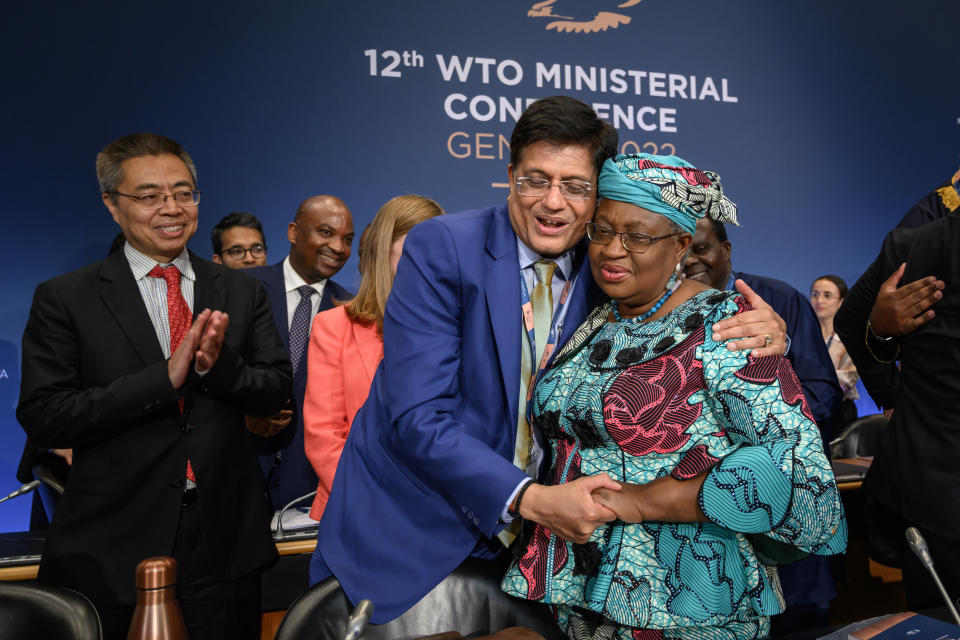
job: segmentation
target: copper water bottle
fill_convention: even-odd
[[[187,640],[187,631],[175,593],[177,574],[177,563],[173,557],[159,556],[145,559],[137,565],[136,574],[137,603],[126,640]]]

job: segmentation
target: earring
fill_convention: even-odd
[[[668,290],[675,290],[680,284],[680,279],[683,266],[683,261],[677,263],[677,265],[667,283],[666,288]]]

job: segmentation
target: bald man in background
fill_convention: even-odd
[[[350,256],[354,235],[351,212],[342,200],[329,194],[309,198],[300,204],[293,221],[288,224],[287,235],[290,245],[289,254],[284,260],[274,265],[249,269],[247,273],[262,280],[272,303],[275,323],[289,353],[294,372],[293,391],[290,401],[285,409],[271,418],[247,418],[247,428],[259,437],[260,462],[266,479],[271,504],[274,510],[282,509],[288,502],[316,490],[318,479],[304,453],[302,406],[307,380],[306,352],[313,316],[320,311],[332,308],[336,301],[347,301],[354,294],[330,279],[338,273]]]

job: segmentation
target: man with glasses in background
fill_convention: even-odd
[[[22,384],[17,416],[26,433],[41,447],[73,448],[72,473],[47,535],[38,580],[75,589],[91,599],[99,611],[105,638],[125,638],[135,606],[135,566],[149,556],[173,556],[177,561],[177,595],[191,638],[260,638],[261,569],[277,555],[268,527],[264,486],[251,438],[243,430],[243,414],[269,415],[279,410],[291,391],[290,363],[273,323],[267,293],[257,281],[202,259],[185,248],[197,227],[199,192],[193,160],[176,141],[154,134],[135,134],[113,141],[96,157],[103,202],[127,239],[122,250],[101,261],[38,285],[23,338]]]
[[[540,523],[569,540],[584,543],[598,525],[617,516],[591,499],[593,489],[618,486],[606,476],[584,477],[556,487],[537,483],[541,454],[539,426],[527,423],[527,399],[539,372],[576,329],[601,296],[585,259],[584,227],[595,211],[597,178],[602,162],[616,153],[617,132],[579,99],[557,96],[532,102],[517,122],[510,140],[509,194],[504,205],[437,217],[417,225],[406,238],[384,318],[384,357],[367,400],[354,419],[318,533],[318,543],[311,566],[311,583],[335,575],[350,601],[369,598],[375,603],[373,622],[388,622],[424,598],[394,631],[397,637],[431,633],[430,622],[447,618],[467,596],[457,595],[456,576],[441,584],[467,557],[497,559],[498,563],[478,563],[497,578],[502,574],[521,519]],[[767,354],[784,352],[783,323],[767,308],[729,318],[719,339],[750,336],[739,345]],[[553,635],[533,618],[513,616],[532,605],[523,605],[494,589],[474,598],[489,603],[492,632],[517,623]]]
[[[257,217],[247,212],[235,211],[222,218],[212,229],[211,238],[213,252],[212,261],[234,269],[243,269],[267,265],[267,247],[261,222]]]

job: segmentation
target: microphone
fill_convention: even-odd
[[[32,491],[41,484],[39,480],[34,480],[23,485],[15,491],[0,499],[0,503],[30,492]]]
[[[358,604],[349,617],[347,624],[344,640],[357,640],[365,629],[374,611],[374,604],[368,599],[363,599]]]
[[[942,583],[934,567],[933,560],[926,541],[917,528],[910,526],[904,532],[910,548],[920,561],[924,568],[928,570],[933,578],[954,619],[958,626],[960,626],[960,617],[950,597]]]

